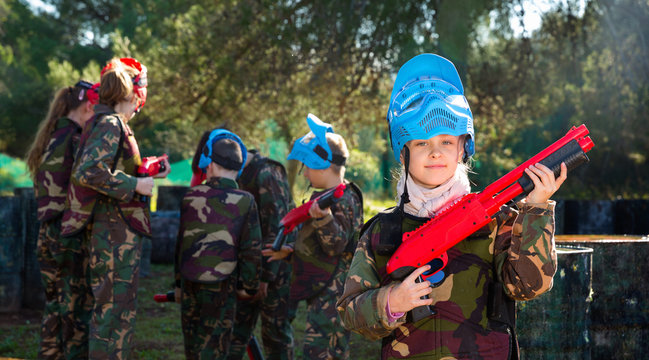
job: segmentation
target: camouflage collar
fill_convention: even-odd
[[[231,188],[238,189],[238,185],[235,180],[233,180],[228,178],[220,177],[214,177],[212,178],[211,178],[206,181],[206,185],[210,186],[214,188],[219,188],[226,189]]]
[[[76,122],[69,118],[65,116],[58,119],[56,125],[56,129],[64,128],[65,127],[70,126],[71,123],[76,129],[81,130],[81,126]]]
[[[115,110],[109,106],[104,104],[98,104],[94,106],[94,109],[95,115],[104,114],[111,114],[115,113]]]

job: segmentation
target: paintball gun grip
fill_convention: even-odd
[[[285,230],[284,226],[281,226],[278,230],[278,232],[276,237],[272,245],[271,249],[276,252],[280,250],[284,244],[286,240],[287,234],[285,234]]]
[[[560,173],[560,166],[562,162],[565,162],[568,171],[570,171],[582,164],[590,160],[582,148],[576,140],[573,140],[539,162],[552,170],[556,178]],[[527,194],[534,189],[534,184],[530,177],[526,174],[523,175],[518,181],[518,182],[523,190],[523,194]]]
[[[145,177],[154,176],[161,172],[166,171],[166,166],[164,160],[169,158],[165,153],[163,156],[157,157],[154,156],[145,158],[142,165],[140,167],[137,172],[137,177]],[[139,200],[142,202],[148,202],[148,196],[144,195],[139,195]]]
[[[423,305],[425,306],[420,306],[412,309],[409,315],[410,319],[409,320],[413,323],[426,318],[432,315],[438,314],[432,305]],[[415,281],[420,282],[425,281],[420,275]],[[426,295],[420,298],[423,299],[428,299],[430,296]]]

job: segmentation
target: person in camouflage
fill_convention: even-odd
[[[92,84],[83,80],[74,85],[58,90],[50,106],[47,116],[41,123],[38,132],[26,158],[26,162],[32,176],[38,206],[37,215],[40,225],[37,248],[37,253],[46,300],[41,326],[41,339],[38,357],[42,359],[65,359],[87,358],[88,344],[88,323],[90,312],[91,297],[86,279],[87,243],[83,243],[83,238],[60,238],[60,229],[61,217],[64,209],[70,175],[82,128],[93,115],[92,105],[97,103],[98,94]]]
[[[260,292],[251,300],[238,302],[229,359],[233,360],[242,359],[260,313],[262,323],[261,332],[266,358],[270,360],[287,360],[292,358],[293,334],[291,324],[288,317],[291,264],[287,262],[274,262],[262,261]],[[256,150],[251,150],[238,181],[240,188],[253,194],[259,211],[263,243],[266,247],[272,244],[278,232],[280,221],[294,206],[285,168],[282,164],[262,156]]]
[[[187,359],[227,359],[238,297],[243,300],[252,298],[258,292],[261,263],[261,234],[256,203],[252,194],[238,188],[236,181],[245,161],[246,149],[238,136],[226,130],[217,129],[211,132],[201,153],[198,166],[207,174],[206,183],[192,187],[183,198],[180,225],[176,249],[176,281],[181,290],[181,321]]]
[[[381,359],[501,359],[516,358],[518,353],[511,327],[490,311],[506,300],[498,300],[499,294],[514,300],[529,300],[551,288],[556,266],[556,253],[554,245],[554,202],[549,199],[566,178],[567,169],[562,164],[561,175],[555,179],[553,172],[539,163],[526,170],[536,186],[519,204],[520,210],[505,208],[490,224],[448,250],[447,266],[430,281],[417,282],[418,276],[430,269],[432,265],[427,264],[417,269],[401,281],[393,281],[386,270],[387,262],[400,243],[402,233],[413,230],[469,192],[470,188],[465,164],[474,152],[474,136],[471,113],[463,93],[461,81],[452,63],[438,55],[424,54],[411,59],[399,70],[392,93],[388,117],[393,149],[397,161],[404,164],[403,174],[397,186],[400,201],[391,220],[382,214],[370,220],[360,238],[345,285],[345,291],[336,305],[346,327],[370,339],[382,339]],[[406,314],[416,307],[434,305],[435,313],[415,322]],[[392,247],[387,247],[385,232],[396,226],[397,234],[387,239]]]
[[[86,124],[82,133],[67,196],[67,208],[63,215],[61,227],[61,236],[86,236],[89,240],[89,280],[94,301],[89,328],[89,359],[129,359],[135,321],[138,278],[142,236],[150,236],[149,210],[147,203],[140,201],[139,195],[151,196],[154,183],[151,177],[136,177],[136,171],[141,162],[138,146],[133,133],[127,123],[146,100],[146,68],[132,58],[113,59],[102,71],[99,92],[99,104],[95,106],[95,117]],[[166,170],[155,177],[164,177],[171,171],[166,161]]]
[[[333,132],[331,125],[324,123],[310,113],[307,119],[311,132],[296,141],[288,158],[298,160],[304,164],[304,175],[313,187],[323,191],[314,191],[311,200],[342,183],[348,184],[348,189],[340,199],[329,208],[321,209],[315,201],[309,210],[310,219],[303,223],[299,230],[295,244],[287,244],[280,251],[264,250],[264,254],[270,256],[270,260],[282,259],[292,254],[293,269],[292,273],[290,295],[291,304],[289,317],[293,320],[298,301],[306,300],[307,313],[303,352],[303,359],[349,359],[349,339],[350,333],[343,328],[335,307],[336,300],[342,294],[343,286],[356,244],[354,235],[363,223],[362,195],[356,186],[344,179],[345,169],[344,165],[349,153],[343,138]]]

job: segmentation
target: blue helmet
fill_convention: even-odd
[[[326,133],[330,132],[334,133],[331,125],[323,122],[319,118],[314,115],[309,113],[307,117],[307,122],[311,132],[300,138],[295,142],[290,153],[287,158],[289,160],[297,160],[301,162],[309,168],[314,169],[328,169],[332,163],[341,166],[345,164],[346,159],[342,156],[337,154],[333,154],[327,142]]]
[[[421,54],[413,58],[404,64],[398,72],[391,95],[387,117],[392,147],[396,161],[400,163],[400,152],[408,141],[418,139],[429,139],[435,136],[443,134],[458,136],[468,134],[464,145],[465,159],[475,154],[475,143],[473,123],[473,117],[467,101],[464,95],[464,90],[457,70],[449,60],[434,54]]]
[[[241,139],[235,134],[227,130],[221,129],[216,129],[211,131],[207,142],[206,142],[199,160],[198,167],[205,173],[208,166],[212,161],[222,166],[227,169],[238,171],[238,176],[240,176],[247,159],[247,150]],[[239,144],[242,155],[242,163],[239,163],[230,159],[223,157],[213,152],[213,147],[214,143],[222,139],[227,139],[225,138],[233,140]]]

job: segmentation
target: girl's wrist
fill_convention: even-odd
[[[395,322],[405,314],[404,312],[399,312],[393,313],[391,308],[390,305],[390,297],[392,289],[392,286],[388,291],[386,303],[386,312],[388,320],[388,322]]]

